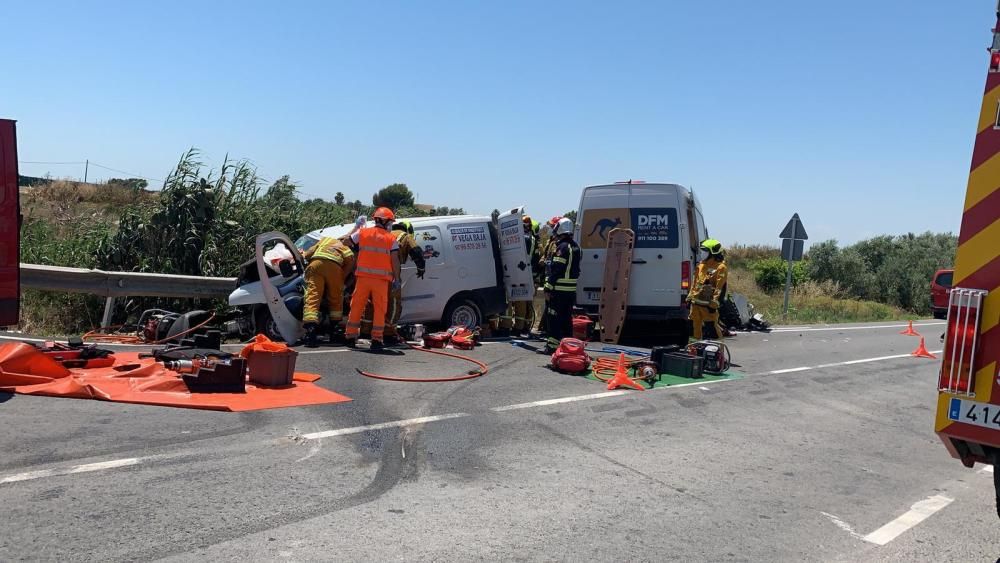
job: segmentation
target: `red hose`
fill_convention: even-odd
[[[356,369],[362,376],[380,380],[399,382],[413,382],[417,383],[432,382],[450,382],[466,380],[482,377],[488,372],[488,366],[484,363],[469,357],[457,354],[424,348],[407,343],[408,347],[414,350],[435,354],[458,359],[470,362],[482,368],[476,371],[472,371],[462,376],[426,378],[417,378],[383,375]]]

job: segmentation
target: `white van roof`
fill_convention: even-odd
[[[405,220],[410,221],[415,227],[423,225],[442,223],[473,222],[491,222],[492,218],[488,216],[472,215],[450,215],[448,216],[436,216],[409,218],[399,218],[397,222]],[[349,233],[354,227],[354,223],[346,223],[346,224],[331,226],[309,232],[306,236],[318,240],[324,237],[340,237]],[[367,226],[374,226],[373,222],[369,221]]]

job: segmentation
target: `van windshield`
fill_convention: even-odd
[[[951,288],[953,283],[953,272],[944,272],[939,274],[936,281],[937,284],[947,288]]]
[[[313,246],[318,242],[318,240],[308,235],[304,235],[295,241],[295,246],[302,252],[306,251]]]

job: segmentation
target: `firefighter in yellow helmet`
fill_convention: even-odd
[[[423,279],[425,274],[426,264],[423,254],[414,236],[414,229],[410,221],[404,220],[393,224],[391,233],[397,241],[399,246],[399,260],[401,265],[406,263],[408,259],[412,260],[416,266],[416,277]],[[401,316],[402,308],[402,286],[390,286],[389,300],[386,318],[384,335],[386,343],[399,343],[399,338],[396,324]]]
[[[719,324],[719,314],[720,304],[725,295],[728,276],[728,271],[725,261],[722,244],[714,239],[707,239],[701,243],[700,249],[708,255],[699,263],[695,275],[694,282],[687,297],[687,301],[690,305],[690,319],[692,323],[693,337],[697,340],[703,339],[703,327],[706,322],[711,322],[715,333],[715,338],[721,338],[723,334],[722,328]]]
[[[306,345],[312,347],[317,345],[317,334],[320,317],[320,308],[324,298],[327,304],[331,336],[341,323],[343,318],[344,285],[346,279],[354,269],[355,259],[353,251],[335,237],[325,237],[304,252],[303,256],[308,262],[304,275],[305,288],[303,321],[306,332]]]

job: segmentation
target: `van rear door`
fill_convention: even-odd
[[[20,222],[15,124],[14,120],[0,120],[0,326],[9,326],[19,324],[19,236]]]
[[[618,227],[631,228],[629,204],[629,185],[605,185],[586,187],[581,197],[575,238],[582,249],[580,278],[578,282],[577,303],[591,313],[596,313],[600,302],[604,276],[607,248],[607,236],[611,229]]]
[[[534,299],[535,290],[530,259],[524,242],[523,221],[523,207],[517,207],[499,216],[498,221],[503,279],[506,295],[508,301],[530,301]]]
[[[682,262],[686,253],[682,251],[680,217],[687,211],[681,205],[684,188],[673,184],[631,184],[629,201],[631,228],[636,233],[628,303],[630,308],[661,307],[680,307],[683,299],[681,284]]]

